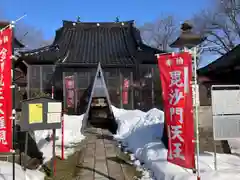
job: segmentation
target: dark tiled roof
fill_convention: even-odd
[[[50,45],[48,46],[47,46],[37,49],[26,51],[24,53],[20,52],[20,56],[21,56],[18,61],[21,61],[22,59],[26,60],[27,63],[32,64],[54,64],[57,60],[59,57],[59,47],[56,45]]]
[[[26,46],[22,44],[18,39],[14,38],[13,47],[16,48],[24,48]]]
[[[152,48],[143,44],[138,30],[133,26],[133,21],[129,21],[116,23],[79,23],[68,21],[63,21],[63,27],[56,31],[55,39],[52,45],[42,48],[22,53],[22,59],[28,62],[38,61],[54,62],[58,61],[60,65],[67,66],[82,66],[80,67],[96,66],[100,62],[103,67],[132,67],[139,63],[145,62],[154,63],[156,62],[156,58],[153,53],[161,53],[161,51]]]
[[[68,47],[68,55],[66,59],[61,63],[67,64],[71,63],[81,64],[96,65],[100,61],[103,66],[120,66],[118,65],[127,66],[132,66],[136,64],[136,60],[133,55],[134,55],[134,40],[129,31],[131,23],[132,22],[128,22],[123,25],[119,24],[109,23],[99,24],[99,26],[95,23],[77,23],[74,27],[73,23],[68,22],[64,25],[69,29],[64,37],[71,37],[71,42]]]
[[[237,46],[227,53],[211,63],[206,66],[199,69],[198,72],[199,75],[207,75],[222,73],[222,72],[232,68],[237,65],[239,66],[240,64],[240,45],[237,45]]]
[[[144,44],[140,44],[138,50],[138,59],[141,60],[142,64],[157,64],[157,61],[156,54],[166,53],[165,52],[155,48],[148,46]]]

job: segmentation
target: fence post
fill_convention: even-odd
[[[151,68],[151,89],[152,103],[152,108],[155,107],[155,100],[154,97],[155,99],[154,88],[155,88],[154,85],[154,68]]]
[[[75,87],[74,92],[74,102],[75,100],[74,105],[75,113],[77,113],[77,106],[78,102],[77,104],[78,100],[78,74],[76,71],[74,74],[74,86],[75,84],[74,89]]]
[[[31,83],[30,80],[30,75],[32,71],[31,66],[28,66],[27,69],[27,98],[30,98],[31,93],[29,92],[31,91],[30,88]]]
[[[43,69],[42,65],[40,65],[39,69],[40,77],[39,75],[40,79],[40,91],[43,92]]]
[[[120,108],[123,108],[122,96],[123,88],[123,77],[121,71],[120,72]]]
[[[134,109],[134,88],[133,83],[134,85],[133,76],[133,72],[130,72],[130,81],[131,95],[131,108]]]
[[[63,92],[62,90],[63,94],[63,107],[64,105],[63,109],[66,109],[66,91],[65,87],[66,89],[65,80],[65,72],[62,72],[62,76],[63,88]]]

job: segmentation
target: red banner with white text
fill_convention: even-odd
[[[74,91],[75,87],[74,80],[74,76],[66,76],[65,79],[66,93],[67,103],[67,107],[70,108],[74,108],[74,101],[75,95]]]
[[[123,85],[122,100],[123,104],[128,104],[128,102],[129,96],[128,98],[129,94],[128,96],[129,86],[129,80],[128,79],[124,79],[123,84]]]
[[[158,64],[160,71],[160,77],[162,86],[162,90],[164,105],[165,117],[168,135],[168,161],[177,165],[187,168],[195,168],[194,149],[194,142],[193,144],[194,136],[193,107],[192,100],[192,89],[190,85],[190,82],[192,78],[192,58],[190,54],[186,52],[178,53],[174,55],[170,54],[159,56],[158,60]]]
[[[12,75],[11,77],[12,63],[11,59],[12,53],[12,28],[10,27],[0,31],[0,152],[10,152],[12,148],[12,119],[11,121],[12,113],[12,94],[11,83]]]

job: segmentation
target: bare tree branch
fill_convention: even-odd
[[[240,1],[238,0],[215,0],[215,9],[212,9],[207,11],[203,11],[201,14],[197,15],[193,18],[193,22],[195,22],[195,24],[200,32],[205,34],[208,38],[204,44],[206,46],[219,46],[217,47],[207,48],[209,52],[213,52],[220,55],[224,54],[229,51],[237,45],[240,41]]]
[[[143,40],[148,44],[153,46],[159,49],[165,50],[169,49],[169,46],[168,45],[176,38],[177,34],[178,27],[176,25],[175,18],[174,20],[173,16],[170,16],[166,17],[159,19],[152,23],[145,23],[140,29],[142,36]]]

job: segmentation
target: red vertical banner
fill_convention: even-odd
[[[67,103],[67,107],[70,108],[74,108],[74,96],[75,98],[74,90],[75,86],[74,81],[74,76],[68,76],[66,77],[65,78],[66,93]]]
[[[12,53],[12,28],[10,27],[0,31],[0,152],[10,152],[12,148],[12,118],[11,120],[12,114],[12,95],[11,82],[12,78],[11,74],[12,68],[12,63],[11,59]]]
[[[194,142],[193,144],[194,136],[193,107],[192,100],[192,89],[190,85],[190,82],[192,78],[192,58],[190,54],[186,52],[173,55],[172,54],[159,56],[158,60],[158,64],[160,71],[160,76],[162,87],[162,91],[164,104],[165,118],[167,128],[168,136],[168,161],[177,165],[187,168],[195,168],[194,147]]]
[[[128,99],[129,99],[128,95],[129,87],[129,80],[128,79],[124,79],[123,84],[123,85],[122,100],[123,104],[128,104]]]

